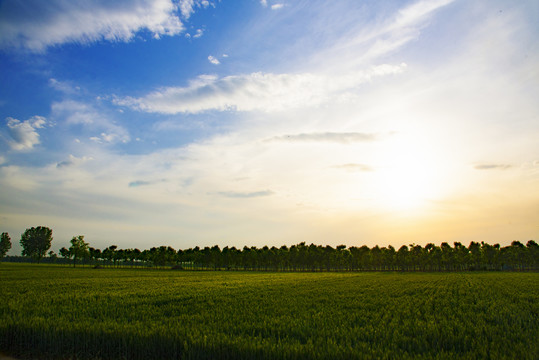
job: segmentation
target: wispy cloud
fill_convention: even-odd
[[[269,190],[262,190],[264,191],[246,192],[238,192],[230,191],[222,192],[218,192],[219,195],[230,198],[248,198],[263,197],[270,196],[274,194],[274,192]]]
[[[454,0],[421,0],[405,7],[392,14],[388,14],[382,18],[383,20],[367,24],[352,19],[349,31],[338,39],[334,45],[314,56],[318,61],[327,62],[328,57],[339,59],[336,66],[341,67],[345,64],[353,67],[359,64],[367,64],[388,54],[396,51],[412,41],[416,40],[421,34],[421,30],[427,25],[428,21],[435,12],[453,2]]]
[[[31,150],[36,145],[40,143],[39,134],[37,130],[43,128],[46,123],[46,118],[39,116],[35,116],[27,120],[22,121],[10,117],[6,118],[7,122],[8,131],[10,138],[8,141],[11,149],[19,151]]]
[[[275,4],[271,5],[271,9],[274,10],[278,10],[283,8],[284,6],[284,4],[280,3]]]
[[[118,125],[107,115],[103,113],[90,104],[72,100],[65,100],[60,102],[56,102],[51,105],[53,118],[63,121],[67,125],[82,125],[91,135],[89,136],[90,140],[100,143],[126,143],[130,141],[129,132],[125,127]]]
[[[164,35],[170,36],[178,34],[185,29],[176,12],[176,6],[172,0],[137,0],[101,1],[91,2],[79,0],[68,1],[56,0],[43,1],[37,0],[28,0],[23,2],[7,0],[0,5],[0,48],[13,47],[25,48],[34,51],[43,51],[48,47],[69,42],[88,43],[102,40],[113,41],[127,41],[133,38],[136,33],[142,30],[147,30],[157,38]],[[193,10],[188,5],[193,1],[182,1],[179,6],[183,14],[191,14]]]
[[[505,170],[513,167],[511,166],[513,165],[505,164],[480,164],[474,166],[474,169],[479,170]]]
[[[121,142],[126,143],[129,141],[129,137],[123,136],[117,133],[107,133],[103,132],[97,136],[93,136],[89,138],[91,140],[98,143],[114,143]]]
[[[351,97],[356,87],[370,81],[376,77],[402,73],[405,69],[407,64],[393,65],[384,64],[372,67],[366,70],[337,75],[303,73],[297,74],[276,74],[259,72],[246,75],[237,75],[220,78],[213,76],[200,77],[193,81],[186,87],[170,87],[158,90],[140,98],[125,97],[115,99],[114,104],[125,106],[142,111],[172,114],[179,113],[196,113],[208,110],[265,111],[277,111],[291,108],[316,106],[329,101],[340,101]]]
[[[306,133],[286,135],[279,136],[269,139],[269,141],[301,142],[328,142],[346,144],[356,142],[368,142],[377,140],[379,136],[375,134],[368,133],[350,132],[339,133],[331,132],[325,132],[321,133]]]
[[[346,171],[353,172],[369,172],[374,171],[374,167],[365,164],[351,163],[346,163],[348,164],[337,165],[333,166],[333,168],[346,170]]]
[[[80,87],[76,86],[73,85],[68,82],[64,81],[60,81],[54,78],[50,78],[49,81],[49,86],[54,89],[58,91],[67,95],[70,95],[75,94],[80,91]]]

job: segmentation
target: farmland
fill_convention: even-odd
[[[0,264],[0,351],[20,358],[55,359],[225,359],[240,358],[323,359],[376,358],[453,359],[484,358],[539,359],[539,273],[500,272],[436,273],[321,272],[317,273],[192,271],[72,268],[50,265],[10,264]]]

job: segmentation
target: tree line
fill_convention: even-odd
[[[115,244],[102,250],[91,247],[81,234],[71,239],[69,248],[63,247],[58,251],[64,262],[69,260],[75,267],[77,263],[98,266],[123,267],[172,267],[178,269],[209,270],[301,271],[458,271],[481,270],[514,270],[518,271],[539,270],[539,245],[533,240],[529,240],[525,245],[518,241],[514,241],[508,246],[502,247],[498,244],[491,245],[485,242],[472,242],[467,246],[455,241],[452,246],[446,242],[437,245],[430,243],[423,246],[414,244],[404,245],[397,249],[390,245],[386,247],[375,246],[371,248],[365,245],[360,247],[340,245],[335,247],[301,243],[289,247],[285,245],[278,248],[265,246],[261,248],[245,246],[241,248],[227,246],[221,249],[218,245],[202,248],[198,247],[176,250],[169,246],[153,247],[142,251],[136,248],[119,249]],[[38,262],[45,257],[51,245],[52,237],[52,229],[41,227],[27,229],[21,236],[22,255]],[[0,242],[0,256],[4,256],[11,246],[9,235],[3,232]],[[49,251],[49,261],[58,259],[54,252]]]

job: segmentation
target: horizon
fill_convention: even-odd
[[[46,226],[53,230],[52,250],[57,253],[73,236],[82,235],[93,247],[148,248],[164,245],[179,249],[210,246],[289,246],[303,242],[334,246],[391,246],[481,242],[504,245],[539,239],[539,56],[538,2],[466,1],[453,0],[373,2],[341,1],[249,1],[238,3],[205,0],[89,2],[27,1],[24,5],[8,0],[0,3],[0,187],[0,232],[8,232],[13,246],[7,255],[20,255],[19,236],[29,227]]]

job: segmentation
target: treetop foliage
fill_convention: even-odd
[[[23,248],[22,255],[31,257],[38,262],[44,257],[51,246],[51,243],[53,239],[52,234],[52,229],[42,226],[28,228],[21,236],[20,244]]]

